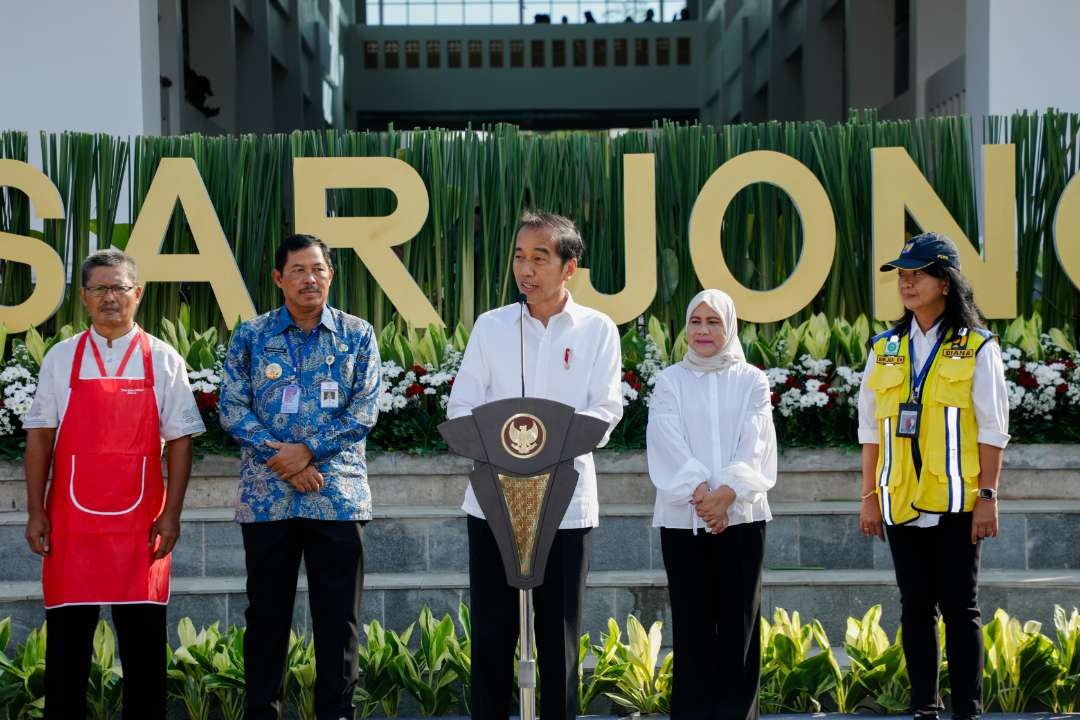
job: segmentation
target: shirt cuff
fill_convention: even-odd
[[[688,458],[675,474],[674,481],[670,487],[659,491],[669,504],[679,505],[688,502],[692,496],[695,489],[703,482],[707,483],[711,474],[707,467],[695,458]]]
[[[980,429],[978,433],[977,443],[989,445],[999,448],[1004,449],[1011,438],[1009,434],[989,429]]]
[[[189,436],[193,438],[198,437],[206,432],[205,426],[192,426],[172,433],[168,435],[163,434],[162,439],[166,442],[171,442],[180,438]]]
[[[60,423],[42,420],[26,420],[21,423],[23,429],[57,429]]]
[[[768,484],[763,475],[744,462],[740,461],[727,466],[720,471],[717,477],[710,481],[710,488],[715,489],[721,486],[726,485],[732,489],[738,501],[743,502],[754,499],[757,495],[766,493]]]
[[[858,428],[858,440],[860,444],[872,444],[876,445],[879,444],[878,430],[867,428]]]

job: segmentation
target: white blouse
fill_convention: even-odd
[[[704,481],[712,491],[725,484],[735,491],[736,498],[728,512],[729,525],[772,520],[766,492],[775,485],[777,468],[777,442],[772,416],[771,390],[764,372],[749,364],[740,363],[722,371],[705,373],[691,371],[678,364],[668,367],[658,375],[651,397],[646,442],[650,478],[657,489],[652,526],[682,529],[708,529],[689,502],[694,489]]]

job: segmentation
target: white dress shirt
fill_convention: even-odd
[[[977,443],[1005,448],[1009,440],[1009,402],[1000,347],[998,341],[986,341],[977,354],[972,382],[972,401],[978,429]],[[879,444],[879,429],[876,417],[876,395],[867,383],[876,363],[876,354],[871,348],[863,375],[858,400],[858,437],[861,444]],[[927,363],[938,339],[940,321],[924,333],[917,322],[912,321],[910,331],[910,343],[914,350],[917,372],[921,372]],[[932,527],[938,524],[940,514],[923,512],[919,518],[908,524],[914,527]]]
[[[777,442],[772,416],[771,390],[766,375],[759,369],[747,363],[738,363],[728,368],[714,372],[694,372],[677,363],[660,372],[651,395],[646,443],[649,475],[657,490],[654,507],[653,526],[682,529],[706,528],[690,502],[693,491],[704,481],[712,491],[725,484],[734,490],[736,497],[728,512],[729,525],[772,520],[766,492],[775,485],[777,468]]]
[[[616,326],[606,315],[575,303],[569,293],[564,309],[550,318],[546,326],[524,310],[524,367],[526,395],[558,401],[608,423],[610,431],[622,417],[621,370],[621,344]],[[489,402],[521,396],[520,305],[514,304],[486,312],[476,320],[448,401],[447,414],[450,419],[470,414],[473,408]],[[579,476],[575,493],[560,525],[562,529],[596,527],[599,521],[595,466],[591,453],[576,458],[574,464]],[[463,510],[472,516],[484,518],[470,484],[464,499]]]
[[[154,390],[159,412],[160,434],[163,441],[170,441],[188,435],[197,435],[206,431],[188,380],[185,361],[173,347],[148,334],[154,377]],[[69,382],[72,364],[81,332],[53,346],[43,359],[36,392],[32,405],[23,423],[24,428],[57,428],[66,410],[70,394]],[[115,374],[134,336],[134,328],[125,335],[113,340],[110,347],[108,340],[91,328],[92,339],[97,346],[106,370],[111,377]],[[79,377],[83,379],[101,378],[101,374],[88,343],[84,351]],[[128,359],[122,378],[144,378],[144,371],[141,351],[137,348]]]

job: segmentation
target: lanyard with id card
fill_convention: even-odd
[[[898,421],[896,431],[896,436],[905,438],[918,439],[921,422],[921,393],[930,370],[937,358],[938,353],[944,338],[944,332],[941,332],[927,360],[921,370],[916,375],[915,368],[917,363],[914,343],[911,337],[909,328],[908,342],[909,348],[910,396],[909,401],[900,404]]]

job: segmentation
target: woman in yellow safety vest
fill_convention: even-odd
[[[937,613],[944,617],[953,713],[958,720],[980,716],[983,647],[977,589],[981,541],[998,535],[997,490],[1004,448],[1008,441],[1008,398],[1000,349],[993,335],[983,327],[969,282],[961,274],[957,248],[945,235],[924,232],[906,243],[898,259],[881,266],[881,272],[897,270],[898,289],[905,311],[897,325],[873,338],[859,397],[859,439],[862,446],[862,495],[860,522],[862,533],[888,540],[901,598],[902,641],[912,688],[912,708],[917,720],[932,719],[943,709],[938,689],[939,645],[937,634]]]

